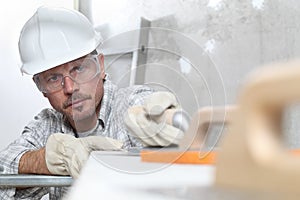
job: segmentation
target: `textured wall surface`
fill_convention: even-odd
[[[180,54],[176,56],[156,51],[149,52],[150,56],[148,62],[153,62],[152,67],[147,69],[148,74],[147,79],[149,81],[162,75],[159,79],[169,83],[171,88],[176,91],[186,109],[192,114],[195,108],[205,105],[222,105],[235,103],[239,89],[248,73],[264,64],[279,61],[283,61],[298,58],[300,54],[299,22],[300,18],[299,5],[300,1],[268,0],[270,1],[256,0],[205,1],[178,1],[174,14],[154,20],[151,26],[165,28],[180,32],[177,34],[170,34],[176,37],[160,37],[161,41],[157,41],[156,45],[161,46],[162,42],[174,47],[167,47],[170,49],[177,49]],[[285,122],[286,136],[289,147],[299,147],[300,142],[299,125],[299,112],[297,107],[293,107],[287,111]],[[176,75],[168,72],[162,73],[154,69],[160,62],[180,73],[182,81],[177,81]],[[179,33],[190,39],[183,42],[177,38]],[[186,61],[190,61],[192,66],[188,72],[184,67]],[[196,92],[192,93],[185,84],[186,79]],[[193,40],[199,47],[194,47],[190,40]],[[195,104],[196,99],[199,104]]]

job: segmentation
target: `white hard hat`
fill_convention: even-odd
[[[33,75],[73,60],[88,54],[95,50],[102,42],[102,38],[99,32],[96,32],[93,26],[85,16],[78,11],[61,8],[40,7],[30,19],[25,24],[21,32],[19,40],[19,51],[22,63],[21,71],[27,74]]]

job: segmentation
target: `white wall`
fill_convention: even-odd
[[[1,2],[0,11],[0,62],[1,60],[0,69],[1,69],[0,76],[0,89],[1,93],[0,104],[0,149],[2,149],[21,134],[24,126],[44,107],[49,106],[47,99],[42,96],[35,87],[31,77],[26,75],[22,76],[19,69],[20,63],[18,52],[18,39],[20,31],[23,25],[40,5],[48,5],[68,7],[73,8],[73,1],[67,0],[63,1],[59,0],[28,0],[24,1],[16,0],[7,0],[5,3]]]

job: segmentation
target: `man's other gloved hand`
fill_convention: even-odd
[[[50,135],[47,141],[45,149],[45,156],[46,162],[48,169],[52,174],[63,175],[70,175],[74,178],[77,178],[81,169],[88,158],[91,151],[96,150],[118,150],[122,148],[122,143],[118,141],[111,138],[99,136],[90,136],[82,138],[76,138],[71,135],[58,133]]]
[[[168,92],[157,92],[150,95],[146,98],[143,106],[136,106],[130,107],[124,117],[125,124],[128,129],[134,136],[138,138],[143,142],[145,146],[168,146],[172,144],[178,144],[180,140],[183,136],[183,132],[179,129],[173,126],[172,125],[172,120],[173,114],[177,111],[181,109],[175,97],[172,93]]]

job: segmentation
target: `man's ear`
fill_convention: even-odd
[[[104,79],[105,77],[105,71],[104,62],[104,58],[103,54],[100,53],[97,57],[98,57],[99,65],[100,63],[100,68],[101,72],[100,73],[101,79]]]

